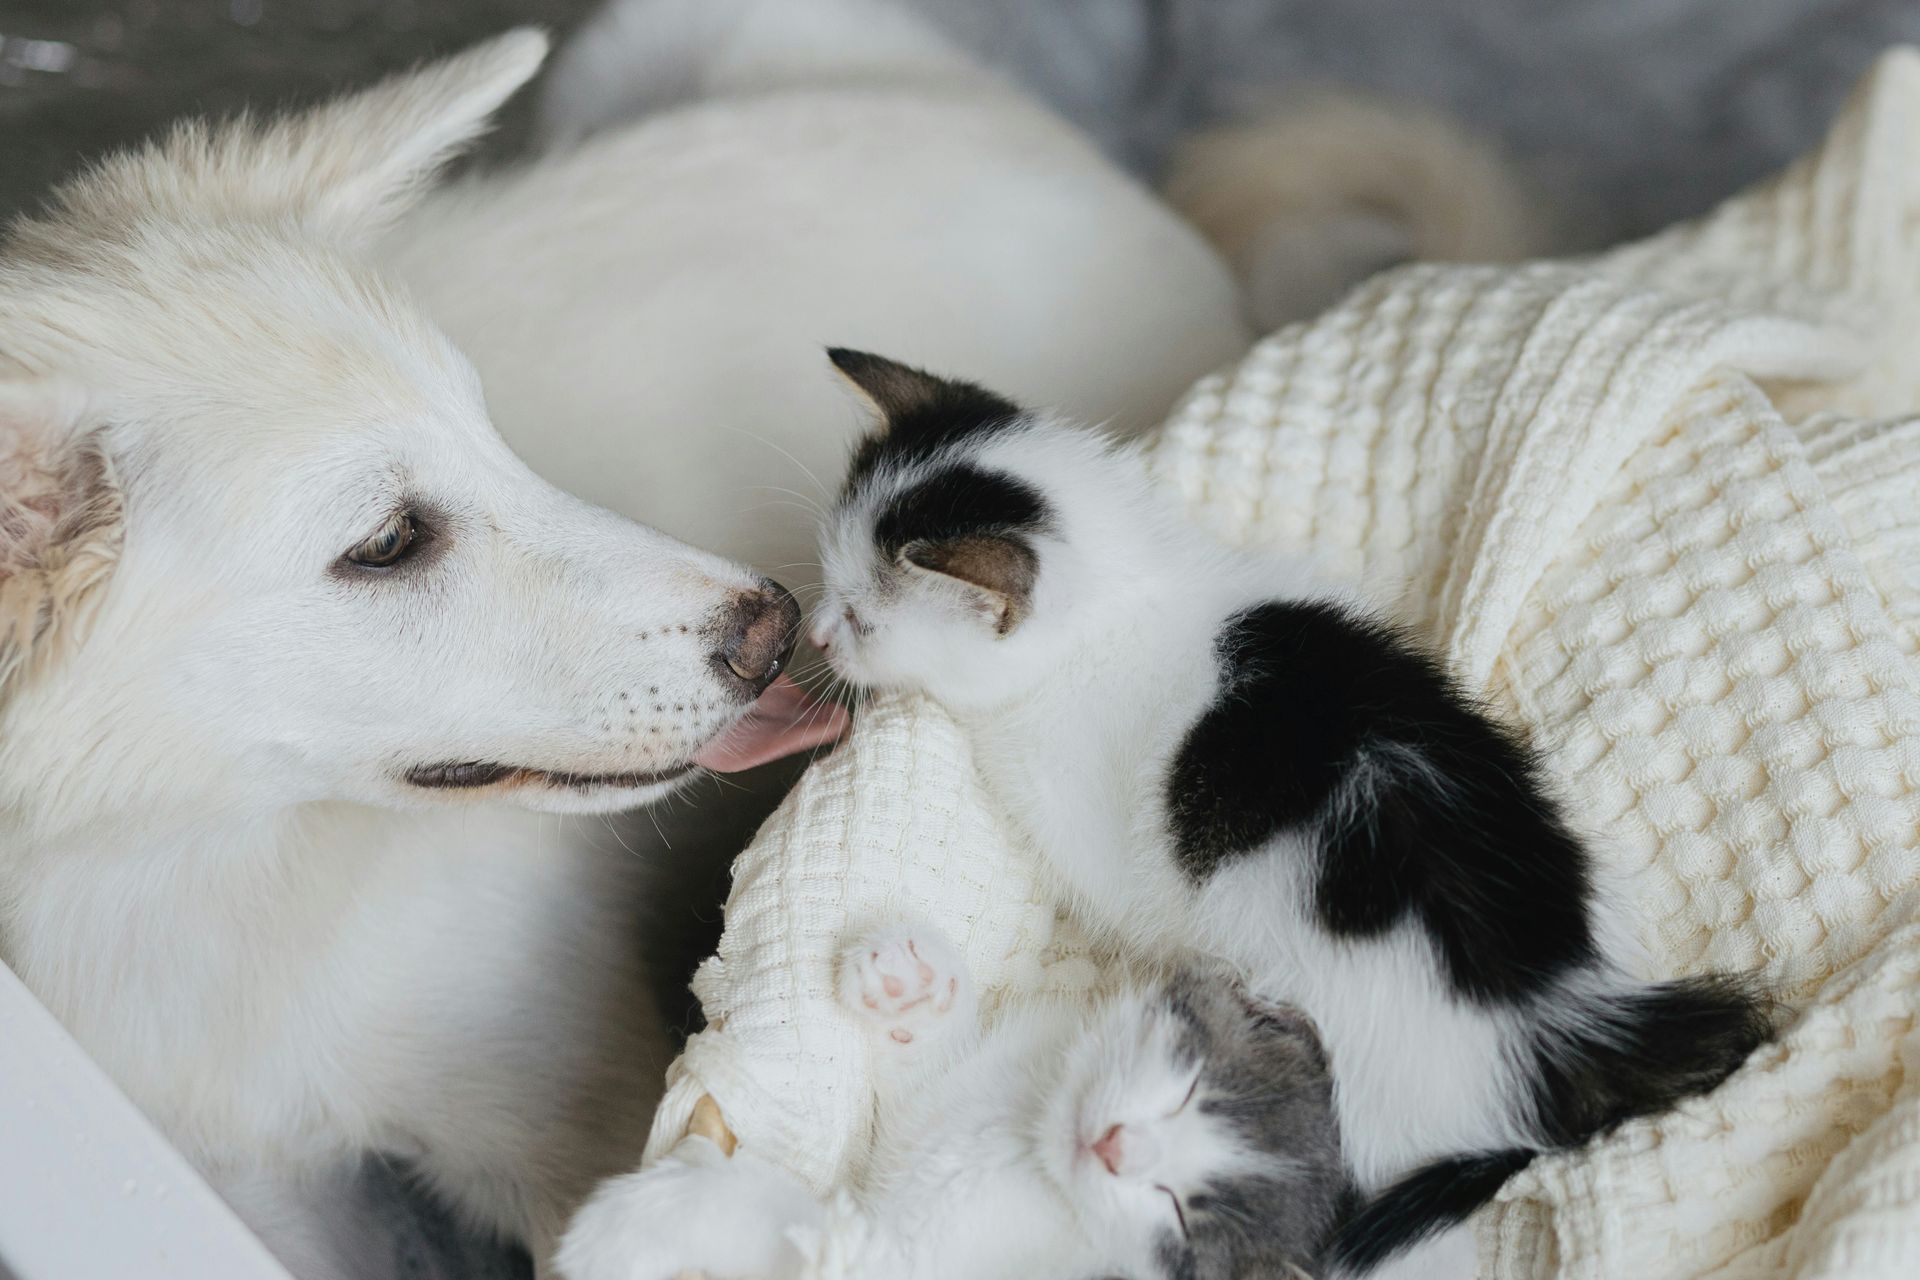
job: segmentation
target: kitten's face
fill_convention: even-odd
[[[1063,645],[1077,563],[1061,501],[1105,448],[1097,437],[1048,424],[978,387],[944,380],[859,352],[834,351],[835,364],[874,405],[883,424],[857,451],[844,492],[825,524],[821,546],[825,588],[810,625],[810,637],[840,675],[862,688],[920,690],[957,709],[1007,701],[1053,672]],[[1031,475],[1047,475],[1045,493]]]
[[[1183,974],[1153,996],[1133,995],[1111,1001],[1075,1046],[1038,1137],[1043,1162],[1075,1206],[1088,1238],[1114,1246],[1112,1258],[1134,1280],[1163,1276],[1218,1278],[1285,1275],[1288,1266],[1309,1267],[1332,1226],[1346,1190],[1327,1061],[1311,1024],[1298,1012],[1254,1004],[1223,980]]]
[[[957,708],[999,698],[1018,685],[1018,665],[1032,630],[1020,635],[1038,586],[1039,541],[1046,533],[1038,519],[990,528],[980,521],[958,537],[916,536],[915,527],[929,525],[926,509],[954,501],[984,505],[998,497],[1003,507],[1024,498],[1015,481],[968,466],[937,464],[890,468],[868,474],[835,511],[822,545],[825,589],[810,626],[810,637],[840,675],[861,688],[923,690]]]

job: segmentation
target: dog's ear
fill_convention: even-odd
[[[0,699],[19,678],[80,638],[90,605],[96,601],[118,560],[123,530],[123,505],[112,467],[96,435],[76,431],[72,399],[36,382],[8,381],[5,359],[0,357]]]
[[[59,193],[69,212],[119,220],[151,216],[155,209],[292,222],[325,239],[355,248],[372,240],[425,191],[438,170],[485,130],[493,112],[537,71],[548,49],[546,35],[527,27],[507,33],[450,58],[390,78],[368,89],[262,125],[244,120],[211,127],[196,121],[179,127],[159,145],[112,158]]]
[[[267,128],[257,138],[264,164],[281,166],[306,207],[300,211],[309,226],[342,240],[363,241],[378,233],[419,196],[441,167],[484,132],[493,113],[538,70],[548,50],[548,38],[535,28],[522,28],[502,35],[452,57],[393,77],[371,88],[316,108]]]
[[[295,227],[350,248],[368,244],[421,194],[441,167],[483,132],[493,112],[538,70],[548,47],[544,33],[528,28],[507,33],[456,56],[386,80],[370,89],[264,124],[243,119],[218,125],[193,120],[175,127],[161,142],[109,156],[55,190],[50,201],[55,218],[15,226],[15,241],[26,235],[59,243],[86,229],[125,242],[155,218],[176,217],[199,225],[212,221],[261,221]]]

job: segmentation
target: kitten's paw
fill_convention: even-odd
[[[791,1236],[796,1230],[818,1232],[824,1219],[821,1205],[791,1174],[742,1150],[730,1158],[705,1138],[690,1138],[653,1166],[603,1182],[569,1225],[554,1257],[554,1270],[566,1280],[676,1280],[691,1273],[714,1280],[761,1279],[799,1275],[803,1259]]]
[[[847,949],[841,960],[839,987],[841,1002],[860,1020],[880,1030],[888,1040],[899,1045],[912,1045],[939,1034],[955,1022],[963,1022],[973,1009],[973,989],[963,956],[936,930],[929,927],[912,928],[901,926],[868,935]]]

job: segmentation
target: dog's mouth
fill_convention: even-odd
[[[695,768],[691,763],[667,770],[599,774],[552,771],[489,762],[444,762],[410,768],[404,776],[408,784],[425,789],[444,790],[468,790],[499,786],[537,786],[560,790],[587,791],[608,789],[631,790],[667,784],[684,777]]]
[[[721,773],[736,772],[833,742],[845,732],[849,722],[843,707],[812,697],[784,675],[776,679],[736,721],[681,764],[663,770],[604,773],[557,771],[486,761],[446,761],[411,767],[402,776],[408,784],[422,789],[448,791],[530,787],[567,792],[634,791],[671,784],[702,768]]]

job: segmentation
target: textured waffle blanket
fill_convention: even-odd
[[[1479,1218],[1481,1271],[1489,1277],[1920,1276],[1920,468],[1920,380],[1920,54],[1884,58],[1817,154],[1703,221],[1599,258],[1505,269],[1414,267],[1375,280],[1321,319],[1276,333],[1235,369],[1201,384],[1151,444],[1157,474],[1227,539],[1312,555],[1390,598],[1441,642],[1466,681],[1527,726],[1642,918],[1649,976],[1757,966],[1793,1011],[1785,1033],[1714,1094],[1531,1167]],[[1012,841],[976,782],[963,739],[933,705],[885,699],[867,709],[849,743],[813,768],[739,862],[722,945],[695,983],[712,1022],[674,1067],[650,1155],[677,1143],[699,1098],[710,1093],[742,1143],[826,1191],[856,1167],[872,1122],[860,1037],[833,1004],[831,960],[850,931],[907,914],[942,923],[992,993],[1097,985],[1100,971],[1040,892],[1032,854]]]

